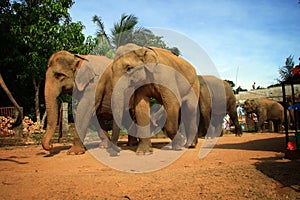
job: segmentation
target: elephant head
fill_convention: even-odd
[[[155,65],[157,62],[157,56],[155,52],[151,48],[147,47],[141,47],[132,43],[119,47],[116,53],[116,57],[113,63],[112,67],[113,75],[112,84],[114,89],[114,93],[117,93],[118,98],[117,99],[118,102],[112,102],[114,106],[114,115],[121,117],[122,119],[119,118],[118,121],[121,121],[125,118],[130,117],[123,114],[124,109],[128,109],[130,98],[134,91],[136,89],[144,84],[148,77],[147,76],[148,74],[153,72],[153,64]],[[119,103],[124,101],[125,105],[124,105]]]
[[[84,59],[84,57],[72,54],[66,51],[60,51],[53,54],[48,61],[48,67],[46,72],[45,91],[45,100],[47,116],[47,127],[45,135],[42,141],[42,145],[45,150],[49,150],[53,147],[49,143],[55,131],[56,126],[58,118],[58,109],[57,98],[60,94],[65,93],[71,93],[73,89],[75,80],[75,73],[80,64]],[[81,82],[81,87],[83,84]]]
[[[137,45],[129,43],[129,44],[122,46],[120,46],[116,52],[116,57],[112,67],[113,73],[114,74],[113,79],[113,86],[115,86],[117,82],[123,75],[130,76],[135,73],[139,73],[140,76],[141,71],[137,71],[137,68],[143,69],[152,70],[152,67],[149,67],[149,63],[151,66],[151,64],[158,63],[158,59],[156,54],[154,50],[153,50],[149,47],[141,47]],[[137,78],[138,76],[131,78],[132,80]],[[145,78],[145,75],[143,75],[143,78]],[[137,80],[135,81],[138,82]]]
[[[247,99],[244,103],[244,112],[245,110],[246,114],[249,114],[257,111],[257,106],[258,108],[256,101],[254,100]]]

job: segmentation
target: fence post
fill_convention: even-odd
[[[61,126],[60,135],[59,142],[63,143],[66,142],[67,142],[67,135],[69,130],[68,119],[68,103],[64,102],[61,105],[61,123],[60,128]]]

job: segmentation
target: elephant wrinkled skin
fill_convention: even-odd
[[[95,114],[96,110],[101,126],[97,128],[99,135],[106,144],[108,138],[106,130],[101,130],[101,127],[105,129],[103,119],[112,120],[112,114],[110,106],[111,88],[110,77],[111,79],[111,70],[107,69],[111,60],[103,56],[82,55],[82,56],[72,54],[66,51],[59,51],[51,56],[48,62],[48,68],[46,72],[45,91],[45,99],[47,115],[47,127],[46,132],[42,141],[42,145],[45,150],[51,150],[52,148],[50,141],[53,135],[57,124],[58,116],[58,108],[57,99],[60,94],[65,93],[73,94],[73,96],[80,96],[76,111],[76,116],[75,121],[76,129],[74,135],[74,144],[69,150],[68,154],[81,154],[85,152],[82,142],[84,138],[90,122],[93,121],[98,124]],[[96,90],[100,91],[96,97],[91,99],[95,94]],[[93,102],[96,98],[95,107],[94,107]],[[115,131],[119,131],[116,128]]]
[[[131,93],[127,91],[134,91],[134,101],[133,106],[138,129],[136,135],[139,139],[139,143],[136,152],[144,154],[153,152],[150,138],[151,136],[149,125],[150,119],[150,97],[155,98],[164,108],[167,114],[167,118],[163,128],[166,134],[172,141],[173,149],[179,149],[183,146],[196,145],[195,138],[197,130],[198,105],[199,85],[198,79],[194,67],[184,60],[178,57],[169,51],[163,49],[152,47],[142,47],[132,44],[128,44],[120,47],[117,51],[116,57],[112,65],[113,75],[113,87],[114,89],[112,102],[114,118],[122,118],[124,109],[128,104]],[[181,120],[185,128],[185,134],[177,134]],[[183,112],[189,113],[182,118]],[[115,92],[116,98],[113,97]]]
[[[247,99],[244,103],[244,110],[246,114],[254,113],[257,115],[258,119],[258,132],[262,132],[264,129],[264,122],[267,121],[272,121],[274,124],[274,130],[275,132],[279,132],[282,124],[284,120],[284,110],[283,106],[279,103],[273,100],[265,98],[259,98],[257,99]]]

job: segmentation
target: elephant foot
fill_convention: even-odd
[[[196,135],[191,143],[189,142],[188,141],[185,145],[185,148],[196,148],[196,147],[198,143],[198,135]]]
[[[153,151],[151,141],[149,137],[149,139],[147,138],[145,139],[140,139],[139,145],[138,146],[136,152],[137,155],[148,155],[153,153]]]
[[[242,136],[242,133],[236,133],[235,136],[240,137]]]
[[[109,147],[109,143],[108,145],[109,141],[110,140],[102,140],[99,145],[100,150],[101,149],[105,149]]]
[[[137,146],[139,143],[136,137],[128,135],[128,141],[127,146],[132,147],[133,146]]]
[[[197,144],[191,143],[193,144],[186,144],[185,146],[186,148],[190,148],[191,149],[196,148]]]
[[[112,158],[113,157],[118,156],[121,150],[121,148],[116,145],[112,143],[109,143],[108,148],[106,148],[106,150],[109,154]]]
[[[74,145],[68,150],[67,154],[70,155],[80,155],[85,153],[85,148],[81,146],[78,146]]]
[[[187,145],[187,148],[196,148],[196,147],[198,143],[198,137],[196,137],[190,145]]]
[[[183,135],[179,133],[178,133],[172,141],[172,149],[175,150],[183,150],[181,149],[185,146],[190,146],[187,143],[186,137]]]
[[[223,136],[225,132],[224,128],[223,130],[222,128],[221,133],[219,137],[223,137]]]

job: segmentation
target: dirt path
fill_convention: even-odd
[[[57,154],[50,155],[39,146],[5,147],[0,148],[0,199],[7,199],[116,199],[130,199],[134,200],[147,199],[275,199],[300,199],[300,161],[292,161],[283,159],[284,135],[271,133],[257,134],[246,133],[241,138],[233,135],[226,135],[218,140],[218,144],[214,148],[205,158],[199,160],[198,156],[200,145],[195,149],[190,149],[174,163],[160,170],[149,173],[129,173],[117,171],[102,164],[89,153],[78,156],[66,156],[68,145],[56,144]],[[203,139],[199,139],[199,144],[203,143]]]

